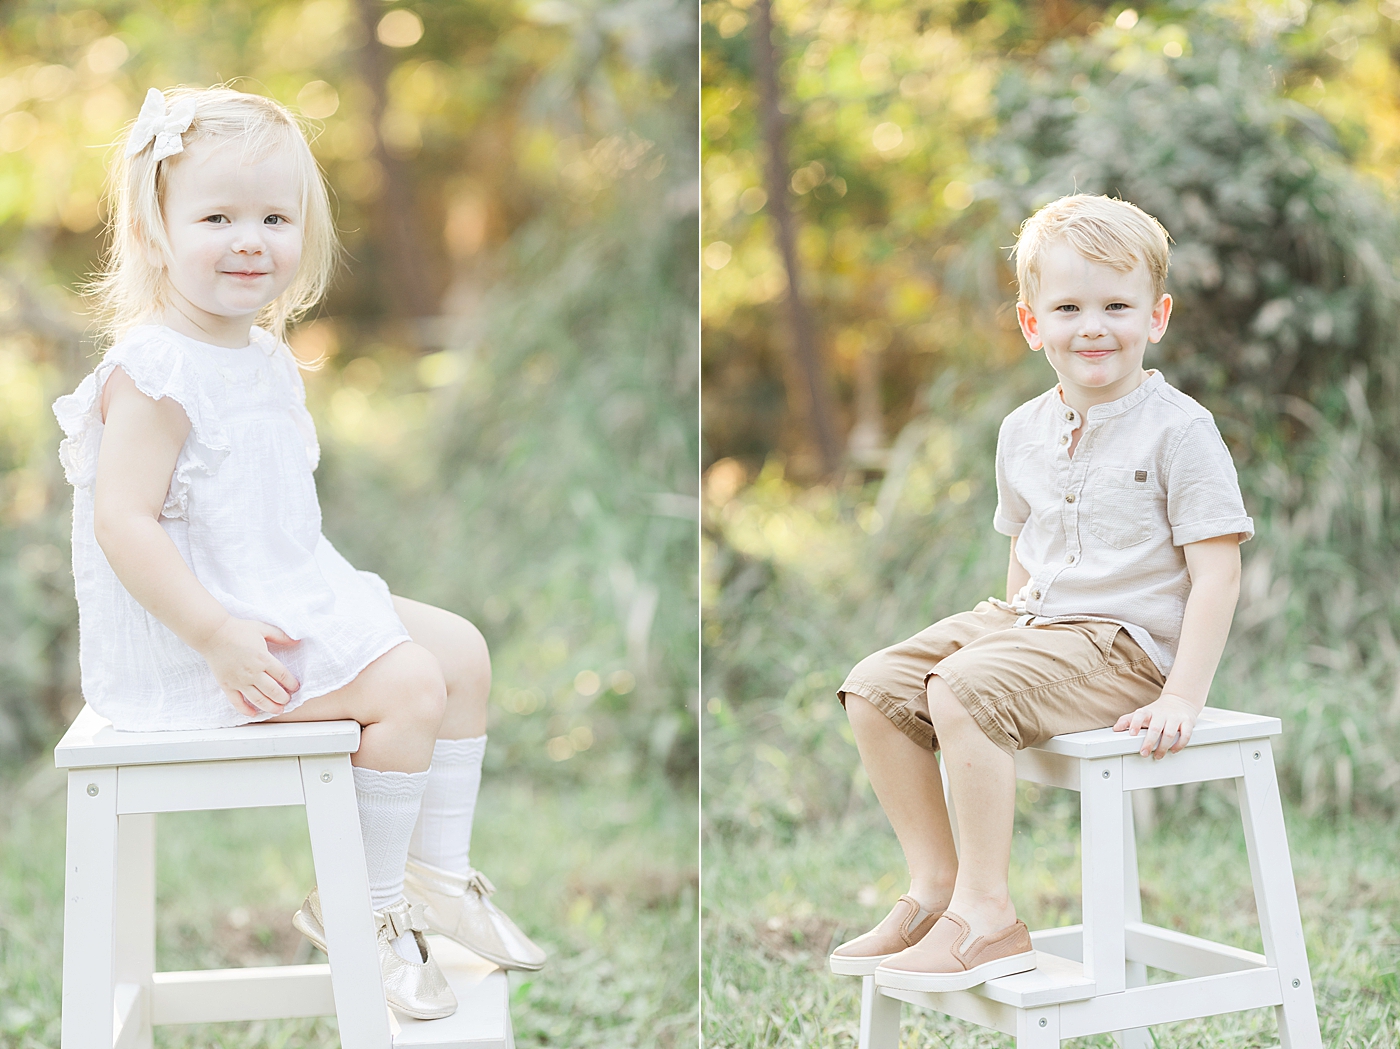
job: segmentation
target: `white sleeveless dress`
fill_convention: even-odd
[[[58,452],[68,480],[74,487],[72,557],[79,616],[79,651],[82,694],[87,703],[119,729],[137,731],[226,727],[267,719],[237,712],[217,684],[206,661],[136,601],[117,579],[96,541],[93,522],[93,490],[102,431],[100,396],[111,369],[120,366],[143,392],[156,399],[170,397],[183,407],[192,427],[177,460],[159,521],[196,577],[233,617],[271,623],[299,641],[269,648],[300,682],[286,709],[344,686],[377,657],[410,637],[395,612],[387,585],[376,574],[355,570],[321,533],[321,517],[313,476],[320,452],[298,367],[289,349],[255,326],[248,346],[234,349],[198,342],[162,326],[139,326],[113,346],[73,393],[59,398],[52,407],[66,435]]]

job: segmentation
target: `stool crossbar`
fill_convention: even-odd
[[[1159,761],[1138,755],[1141,739],[1104,729],[1063,735],[1016,754],[1017,778],[1078,791],[1081,798],[1083,924],[1032,933],[1038,969],[955,992],[920,992],[876,986],[873,975],[863,978],[859,1049],[898,1049],[901,1002],[938,1011],[1015,1036],[1018,1049],[1052,1049],[1068,1038],[1116,1031],[1123,1049],[1151,1049],[1149,1026],[1259,1007],[1275,1007],[1282,1049],[1322,1049],[1270,742],[1283,729],[1278,719],[1206,707],[1186,748]],[[1259,954],[1143,923],[1130,792],[1136,789],[1232,778],[1237,787],[1264,948]],[[1147,967],[1169,972],[1181,979],[1148,985]]]
[[[153,1025],[336,1015],[343,1049],[513,1049],[505,973],[443,937],[430,937],[431,948],[460,1002],[456,1015],[436,1021],[415,1021],[388,1010],[383,993],[350,760],[359,743],[359,725],[353,721],[262,724],[208,731],[123,733],[85,706],[54,752],[57,767],[68,769],[61,1049],[151,1049]],[[155,972],[155,817],[157,813],[289,805],[305,807],[331,963],[179,972]]]

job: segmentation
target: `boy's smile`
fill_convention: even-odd
[[[1169,294],[1154,303],[1151,277],[1142,263],[1125,272],[1085,258],[1066,242],[1059,241],[1046,245],[1041,261],[1039,286],[1033,303],[1017,303],[1017,312],[1022,332],[1032,350],[1043,349],[1060,382],[1065,402],[1083,415],[1092,405],[1113,401],[1136,389],[1144,377],[1142,362],[1147,344],[1159,342],[1167,328],[1172,302]]]

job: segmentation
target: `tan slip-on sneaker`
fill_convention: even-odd
[[[889,914],[872,930],[837,947],[829,957],[830,970],[837,975],[865,976],[873,973],[884,960],[918,943],[933,926],[942,912],[927,911],[911,896],[905,895],[900,897]]]
[[[430,929],[455,941],[479,956],[505,969],[536,971],[542,968],[547,957],[489,898],[495,890],[488,878],[476,870],[462,875],[410,858],[405,869],[405,895],[411,903],[423,906],[425,919]]]
[[[378,954],[386,1000],[391,1007],[413,1018],[429,1020],[450,1016],[456,1011],[458,1003],[444,975],[430,954],[423,932],[427,928],[419,908],[412,907],[404,900],[381,911],[374,911]],[[318,889],[313,887],[302,906],[293,916],[292,925],[323,952],[327,951]],[[411,930],[422,960],[419,964],[404,960],[394,949],[391,941],[401,934]]]
[[[874,971],[876,985],[908,990],[945,991],[967,989],[992,979],[1036,969],[1036,955],[1026,926],[1021,920],[997,932],[968,942],[971,930],[964,920],[951,912],[946,912],[920,942],[880,964]]]

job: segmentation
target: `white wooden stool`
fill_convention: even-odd
[[[442,1049],[513,1049],[506,974],[443,937],[430,937],[431,948],[460,1003],[454,1016],[430,1022],[402,1018],[388,1009],[383,993],[350,760],[359,743],[360,726],[353,721],[263,724],[217,730],[138,733],[120,732],[86,706],[54,751],[57,766],[68,770],[61,1049],[151,1049],[153,1025],[336,1015],[343,1049],[386,1049],[409,1046]],[[155,972],[155,813],[304,804],[332,964],[176,972]]]
[[[872,976],[863,977],[860,1049],[898,1049],[901,1002],[909,1002],[1016,1036],[1018,1049],[1049,1049],[1067,1038],[1117,1031],[1124,1049],[1151,1049],[1148,1026],[1267,1006],[1275,1006],[1282,1049],[1322,1049],[1269,737],[1282,733],[1279,719],[1211,708],[1203,710],[1188,747],[1159,761],[1139,756],[1142,739],[1106,729],[1062,735],[1016,754],[1017,778],[1081,792],[1083,924],[1031,933],[1037,956],[1037,970],[991,981],[966,991],[933,993],[877,987]],[[1130,798],[1131,790],[1231,778],[1237,787],[1265,954],[1261,955],[1143,923]],[[1170,982],[1147,984],[1148,966],[1182,977]]]

